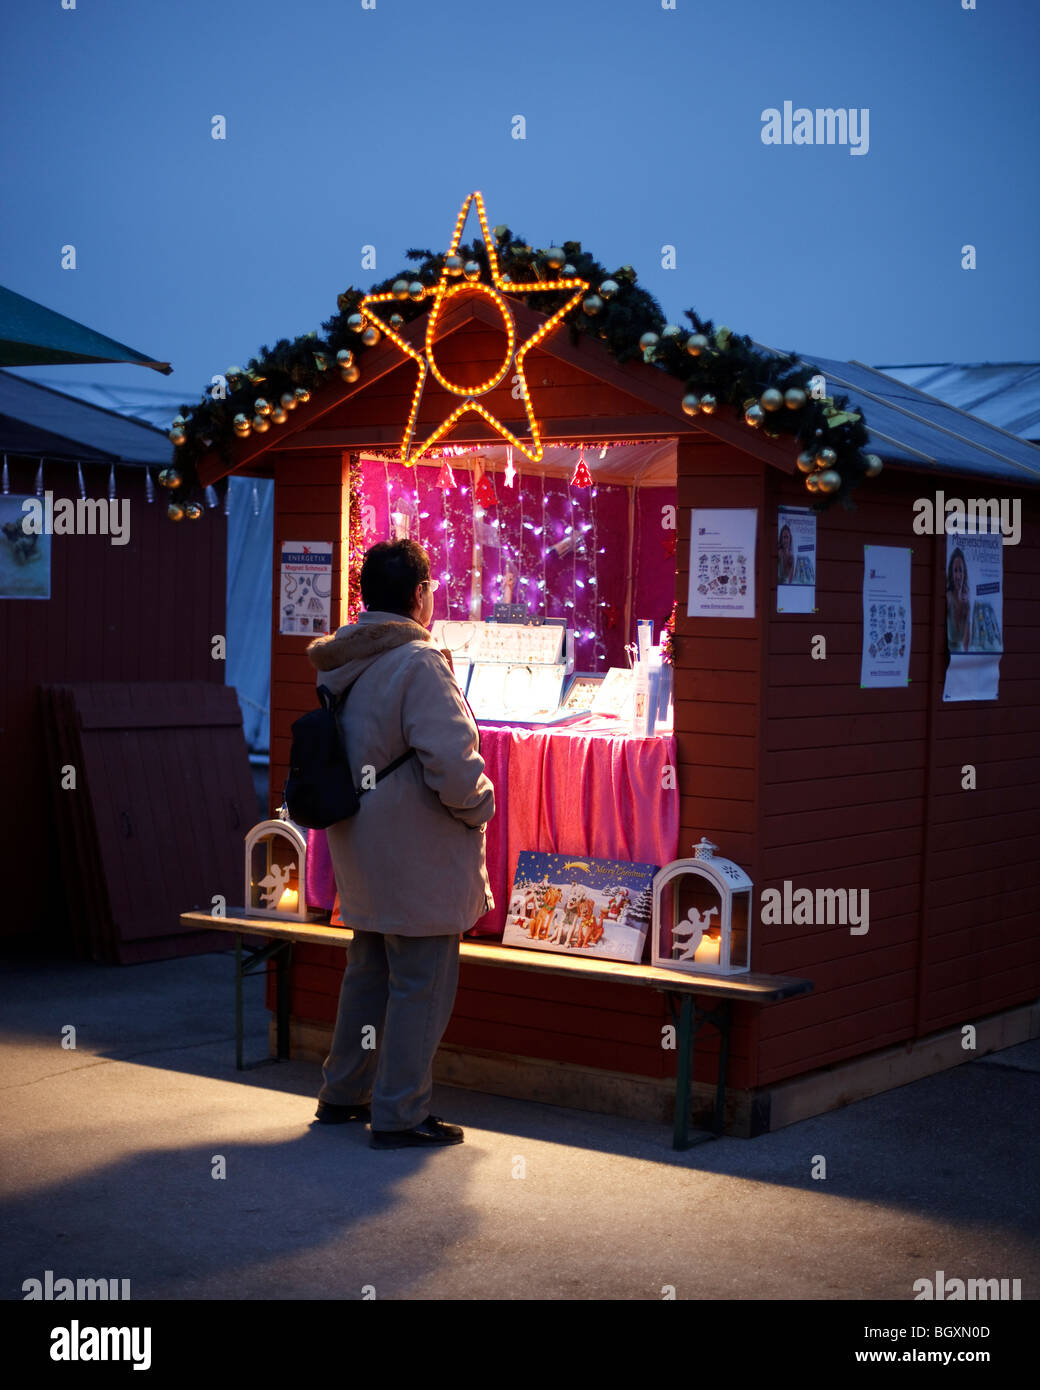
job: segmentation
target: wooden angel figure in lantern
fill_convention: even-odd
[[[711,925],[710,919],[714,915],[718,915],[718,907],[712,907],[701,913],[695,907],[689,910],[685,919],[677,923],[672,929],[673,949],[673,958],[677,960],[686,960],[693,959],[703,937]]]
[[[282,900],[285,893],[293,870],[293,866],[281,866],[272,862],[268,874],[259,881],[258,887],[264,890],[262,894],[264,906],[269,909],[283,905]],[[296,906],[294,901],[291,906]]]

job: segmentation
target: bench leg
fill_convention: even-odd
[[[728,1058],[732,1012],[732,1001],[726,1000],[716,1012],[715,1023],[720,1036],[720,1047],[716,1095],[714,1133],[719,1136],[723,1135],[725,1097],[726,1093]]]
[[[240,1071],[244,1070],[243,1053],[243,998],[242,981],[243,977],[242,938],[241,933],[236,933],[234,938],[235,942],[235,1027],[236,1049],[236,1069]]]
[[[286,949],[276,956],[276,1010],[277,1054],[278,1060],[289,1060],[290,1054],[290,972],[292,953],[292,943],[286,943]]]
[[[683,994],[678,1029],[677,1049],[678,1048],[673,1136],[673,1150],[686,1150],[689,1146],[690,1089],[692,1075],[693,1047],[693,997],[689,994]]]
[[[243,1059],[244,1012],[243,1007],[243,977],[260,973],[270,959],[274,959],[276,967],[276,1024],[277,1058],[266,1057],[261,1061],[250,1063],[248,1069],[258,1066],[271,1064],[278,1060],[288,1060],[290,1055],[290,971],[292,956],[292,945],[290,941],[276,940],[264,947],[256,949],[244,946],[242,934],[235,933],[235,1010],[236,1068],[241,1071],[247,1069]]]

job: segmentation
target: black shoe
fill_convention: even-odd
[[[401,1131],[387,1131],[371,1130],[370,1147],[378,1149],[389,1149],[409,1147],[426,1147],[461,1143],[464,1139],[464,1132],[460,1127],[443,1122],[439,1117],[430,1114],[422,1123],[410,1129]]]
[[[371,1117],[370,1106],[366,1104],[360,1104],[352,1106],[341,1106],[319,1101],[316,1116],[319,1123],[328,1124],[340,1124],[352,1121],[369,1121]]]

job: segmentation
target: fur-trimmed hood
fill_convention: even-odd
[[[431,633],[420,624],[402,615],[368,610],[361,614],[357,622],[340,628],[333,634],[316,638],[306,648],[307,657],[319,673],[318,683],[327,686],[336,694],[350,686],[377,657],[390,650],[408,643],[432,641]]]

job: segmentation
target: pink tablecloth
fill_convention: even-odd
[[[496,815],[487,826],[487,865],[496,907],[476,923],[472,935],[501,937],[518,854],[524,850],[567,853],[591,857],[663,865],[678,857],[679,799],[675,775],[665,776],[666,767],[675,768],[676,749],[674,736],[635,738],[575,725],[538,731],[481,725],[481,750],[496,793]],[[308,832],[307,897],[312,906],[332,908],[336,890],[324,831]]]

